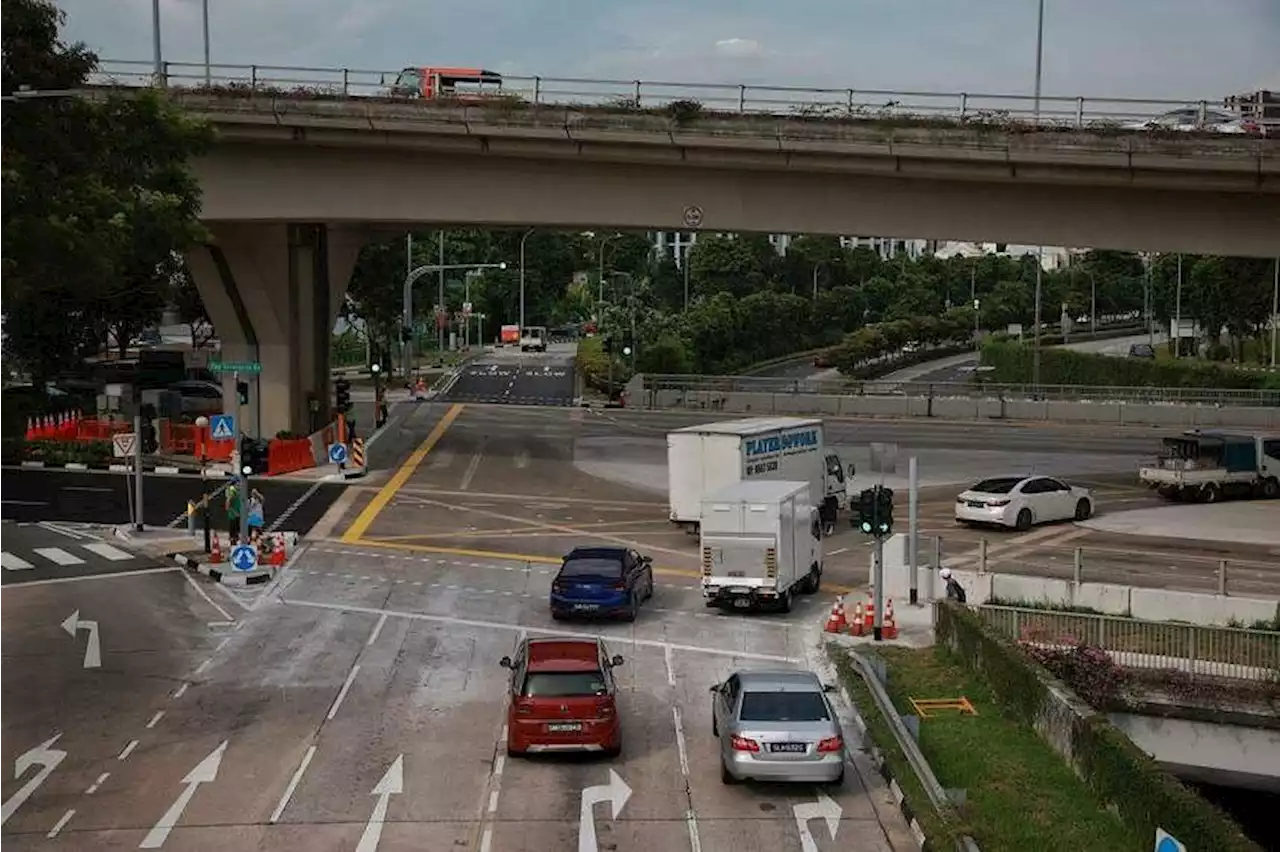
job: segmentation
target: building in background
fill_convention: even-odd
[[[972,258],[987,255],[1010,257],[1022,257],[1028,255],[1038,255],[1043,251],[1042,266],[1047,271],[1059,269],[1068,266],[1073,256],[1083,254],[1084,250],[1071,249],[1060,247],[997,243],[983,243],[952,241],[941,244],[934,253],[937,258],[945,260],[954,257]]]
[[[867,247],[875,251],[882,259],[886,260],[905,255],[912,260],[933,253],[941,243],[933,240],[887,238],[883,237],[840,237],[840,244],[846,248]],[[698,232],[656,231],[649,235],[655,251],[659,256],[669,256],[681,269],[690,248],[697,243]],[[779,255],[785,255],[794,239],[800,235],[788,234],[769,234],[768,239]]]

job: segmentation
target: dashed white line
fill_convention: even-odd
[[[183,570],[182,575],[186,580],[210,606],[214,608],[226,621],[231,622],[235,620],[228,611],[215,602],[187,572]]]
[[[215,654],[223,650],[230,640],[230,637],[223,637],[215,648],[214,652]]]
[[[491,815],[497,812],[499,797],[499,789],[495,789],[490,792],[488,806],[488,813]]]
[[[673,721],[675,730],[679,762],[682,775],[685,780],[686,792],[686,797],[689,797],[690,772],[687,749],[681,714],[678,707],[672,707]],[[688,830],[691,852],[700,852],[701,847],[696,814],[692,804],[692,799],[688,798],[689,806],[686,810],[686,822]]]
[[[673,653],[671,646],[664,647],[664,660],[668,682],[668,686],[675,687],[676,683],[674,670]],[[677,728],[679,728],[679,718],[677,714]]]
[[[148,722],[145,727],[147,729],[153,729],[165,715],[165,710],[158,710]]]
[[[185,694],[189,687],[189,683],[183,682],[172,695],[171,698],[175,700],[181,698]]]
[[[50,839],[55,838],[74,816],[77,811],[74,809],[68,809],[54,825],[51,830],[47,833],[46,837]]]
[[[90,795],[96,792],[101,786],[110,776],[111,772],[104,772],[86,789],[85,794]]]
[[[382,629],[386,622],[388,616],[384,613],[379,617],[366,641],[366,646],[371,646],[377,639]]]
[[[195,670],[194,673],[197,676],[202,674],[209,666],[212,662],[212,658],[204,660]]]
[[[353,682],[360,669],[360,664],[355,664],[352,668],[326,716],[327,720],[332,721],[335,717]]]
[[[480,852],[491,852],[493,830],[491,826],[487,826],[483,832],[480,847]]]
[[[673,707],[672,709],[678,753],[679,763],[682,774],[687,778],[690,772],[686,744],[680,711],[678,707]]]
[[[311,761],[316,751],[316,746],[312,745],[307,750],[299,766],[291,778],[281,799],[269,819],[269,823],[276,823],[287,806]]]
[[[140,741],[133,739],[123,749],[118,756],[118,761],[123,761],[127,759],[138,745]]]

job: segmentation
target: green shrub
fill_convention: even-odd
[[[110,462],[113,456],[113,449],[111,441],[66,441],[40,440],[31,442],[15,441],[13,445],[6,443],[5,452],[5,463],[14,463],[9,461],[11,455],[19,461],[41,461],[49,465],[60,465],[70,463],[80,463],[92,465],[104,465]]]
[[[1225,852],[1260,852],[1260,848],[1246,837],[1230,818],[1164,771],[1101,714],[1090,713],[1073,723],[1069,743],[1054,743],[1056,749],[1066,749],[1076,771],[1102,801],[1112,804],[1122,820],[1149,838],[1159,826],[1190,848]],[[937,606],[935,619],[937,640],[951,648],[964,663],[988,682],[997,701],[1028,724],[1035,726],[1050,699],[1049,674],[1010,640],[982,623],[978,616],[960,605],[942,604]]]
[[[606,392],[608,388],[609,358],[603,350],[602,337],[596,336],[579,340],[575,360],[577,372],[583,377],[584,384],[600,392]],[[615,353],[613,369],[613,386],[616,393],[631,377],[631,373],[627,365]]]
[[[1240,371],[1202,362],[1159,361],[1150,359],[1119,357],[1042,347],[1040,378],[1042,384],[1132,387],[1258,389],[1267,387],[1270,376],[1266,373]],[[1032,382],[1034,347],[1016,342],[995,340],[983,344],[981,358],[983,366],[990,367],[989,380],[998,383],[1023,384]]]

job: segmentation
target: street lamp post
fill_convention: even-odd
[[[1038,11],[1034,92],[1034,114],[1037,124],[1040,116],[1041,106],[1042,65],[1043,49],[1044,19],[1045,0],[1039,0]]]
[[[1034,297],[1034,335],[1033,358],[1033,387],[1038,390],[1040,382],[1041,366],[1041,314],[1042,294],[1043,246],[1038,249]]]
[[[1180,358],[1181,320],[1181,299],[1183,272],[1182,256],[1180,252],[1177,256],[1177,276],[1175,306],[1175,316],[1172,330],[1172,337],[1174,348],[1174,358]]]
[[[827,264],[827,260],[819,260],[814,265],[812,272],[812,299],[816,302],[818,295],[818,274],[820,269]]]
[[[687,313],[689,309],[690,295],[690,276],[689,253],[689,246],[686,244],[682,257],[681,264],[683,276],[684,302],[684,311]]]
[[[153,49],[154,71],[155,84],[160,85],[163,80],[163,68],[161,38],[160,7],[160,0],[152,0]]]
[[[520,240],[520,334],[525,335],[525,243],[532,233],[534,233],[534,229],[530,228]]]
[[[412,288],[414,283],[423,276],[432,272],[438,272],[442,277],[446,270],[455,270],[459,269],[470,270],[495,269],[505,270],[508,265],[504,262],[499,263],[445,264],[427,265],[410,269],[406,274],[403,285],[404,323],[410,338],[403,341],[405,378],[408,378],[412,372],[410,363],[412,322]],[[443,294],[441,293],[440,309],[444,309]]]
[[[1277,365],[1277,349],[1278,337],[1277,333],[1280,329],[1280,255],[1275,262],[1273,285],[1273,300],[1270,366],[1274,369]]]
[[[209,0],[202,0],[202,28],[204,55],[205,84],[207,88],[212,85],[211,76],[210,28],[209,25]]]

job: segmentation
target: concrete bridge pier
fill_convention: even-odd
[[[210,222],[212,242],[188,254],[188,265],[221,344],[223,361],[257,361],[263,366],[260,376],[241,376],[250,383],[249,403],[243,409],[240,430],[254,437],[273,437],[283,429],[304,435],[329,419],[330,336],[358,255],[367,238],[365,228],[347,228],[314,223]],[[222,377],[225,410],[236,410],[236,388],[232,374]]]

